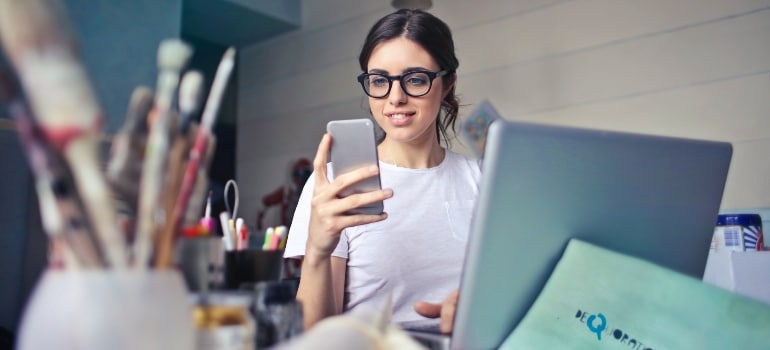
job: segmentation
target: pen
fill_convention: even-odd
[[[223,243],[225,250],[230,251],[235,249],[232,238],[232,234],[230,231],[229,225],[230,217],[228,212],[225,211],[221,212],[219,217],[222,230],[222,237]]]
[[[280,239],[278,247],[279,250],[284,250],[287,240],[288,233],[288,229],[284,226],[284,228],[280,237]]]
[[[264,241],[262,248],[264,250],[270,250],[270,245],[272,237],[274,234],[274,228],[269,226],[266,230],[265,234]]]
[[[278,250],[280,245],[280,241],[286,236],[286,226],[279,226],[277,227],[276,227],[274,232],[270,240],[269,246],[268,250]]]
[[[244,223],[242,230],[242,235],[243,239],[244,249],[248,249],[249,245],[250,237],[250,232],[246,224]]]
[[[200,220],[200,225],[206,229],[210,235],[214,230],[214,221],[211,215],[211,192],[210,190],[207,198],[205,210],[204,215]]]
[[[237,250],[241,250],[245,249],[244,240],[244,238],[242,233],[244,221],[242,218],[239,218],[235,220],[235,228],[234,233],[236,237],[236,248]]]

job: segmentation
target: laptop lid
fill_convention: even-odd
[[[568,239],[575,237],[600,246],[644,259],[700,279],[703,273],[712,234],[717,217],[733,147],[727,143],[532,124],[500,120],[491,125],[488,133],[480,192],[471,230],[451,345],[452,349],[490,349],[498,347],[523,317],[538,295],[562,253]]]

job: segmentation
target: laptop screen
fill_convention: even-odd
[[[569,239],[574,237],[612,250],[644,259],[700,279],[702,275],[732,153],[732,146],[727,143],[533,124],[499,120],[491,125],[487,137],[482,182],[468,246],[452,340],[452,349],[495,349],[522,319],[548,278]]]

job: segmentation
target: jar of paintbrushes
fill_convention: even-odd
[[[14,121],[33,174],[43,227],[56,254],[48,269],[44,271],[25,307],[17,340],[18,349],[193,349],[195,345],[192,303],[185,283],[173,260],[174,249],[182,232],[198,224],[208,186],[207,171],[215,146],[212,131],[224,91],[235,63],[235,51],[232,47],[224,53],[205,103],[203,99],[203,80],[200,72],[185,70],[193,51],[192,47],[178,39],[163,40],[158,46],[158,77],[155,88],[137,87],[131,97],[123,127],[112,138],[111,153],[105,170],[98,151],[103,140],[103,115],[60,0],[0,0],[0,42],[15,74],[13,81],[0,81],[3,86],[10,86],[0,96]],[[198,109],[202,109],[200,121],[195,120]]]

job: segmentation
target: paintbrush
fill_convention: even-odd
[[[194,115],[199,109],[202,103],[201,99],[203,86],[203,77],[201,73],[197,71],[186,72],[180,84],[178,102],[181,119],[179,128],[174,134],[173,142],[171,146],[166,174],[166,189],[163,194],[166,212],[166,222],[170,222],[173,209],[181,184],[183,174],[186,164],[186,157],[194,140],[190,133],[190,124],[193,123]]]
[[[191,194],[189,198],[187,208],[180,225],[182,227],[186,227],[190,225],[194,225],[199,219],[205,204],[206,196],[209,190],[209,185],[208,170],[214,155],[216,148],[216,135],[210,135],[207,144],[207,149],[205,154],[201,159],[198,169],[198,174]]]
[[[11,73],[0,66],[0,102],[4,102],[9,114],[14,120],[18,135],[35,180],[35,189],[38,195],[38,202],[42,225],[49,238],[52,247],[57,247],[60,254],[49,258],[60,258],[65,267],[74,268],[103,266],[92,232],[77,224],[83,222],[82,209],[76,201],[77,197],[71,198],[66,194],[74,193],[71,178],[67,177],[68,172],[57,155],[49,150],[47,145],[34,125],[29,111],[19,92],[19,88]],[[55,264],[55,260],[48,263]]]
[[[180,130],[181,134],[187,134],[191,122],[195,119],[195,115],[199,110],[202,105],[203,89],[204,80],[203,75],[200,71],[193,70],[185,73],[180,84],[178,102],[181,119],[180,126]]]
[[[209,182],[207,174],[209,165],[213,157],[216,146],[216,137],[213,135],[209,135],[206,153],[201,157],[198,168],[196,179],[191,191],[187,204],[186,212],[182,216],[181,222],[177,225],[166,225],[157,240],[158,253],[156,257],[156,265],[158,267],[169,266],[157,263],[159,261],[164,261],[170,265],[173,251],[174,238],[187,227],[197,224],[200,218],[202,208],[205,201]],[[193,122],[190,126],[190,131],[195,133],[189,141],[192,145],[197,134],[198,126]],[[178,201],[174,201],[174,208],[171,215],[177,215]],[[174,199],[178,198],[179,192],[178,190]],[[187,166],[183,170],[187,171]],[[183,179],[180,178],[180,184]]]
[[[163,199],[166,217],[165,223],[170,223],[177,196],[179,192],[186,163],[186,157],[194,140],[189,134],[191,121],[202,103],[203,75],[195,70],[185,73],[180,84],[178,101],[181,120],[180,128],[175,135],[170,149],[165,181],[166,185],[163,194]],[[158,227],[157,232],[162,232],[168,228],[167,225]],[[156,239],[161,236],[157,234]]]
[[[185,74],[180,85],[179,96],[179,107],[181,119],[179,134],[175,139],[175,143],[171,155],[170,163],[168,169],[169,178],[167,182],[170,190],[163,194],[167,196],[168,201],[167,210],[167,222],[171,222],[171,217],[181,185],[189,151],[191,146],[194,142],[194,132],[197,131],[197,125],[191,129],[190,125],[194,123],[195,115],[202,105],[203,79],[203,75],[197,71],[190,71]]]
[[[75,188],[66,166],[56,154],[50,150],[40,136],[31,121],[19,118],[23,112],[18,111],[13,113],[16,119],[17,131],[26,151],[30,166],[35,176],[35,187],[38,198],[42,225],[54,244],[65,246],[75,254],[70,255],[62,254],[66,268],[97,268],[105,266],[94,235],[89,227],[82,209],[82,205],[74,195]]]
[[[114,136],[111,147],[111,154],[106,173],[108,181],[115,197],[117,212],[119,220],[124,223],[121,228],[125,237],[131,237],[135,231],[131,228],[135,222],[138,203],[139,185],[141,176],[148,131],[146,127],[147,117],[153,105],[153,93],[148,87],[136,87],[133,92],[127,110],[126,118],[120,131]],[[129,239],[130,243],[134,239]]]
[[[98,152],[99,135],[102,123],[102,113],[76,48],[75,41],[63,11],[62,4],[53,0],[0,0],[0,39],[6,52],[18,75],[44,137],[55,150],[60,153],[70,169],[78,195],[85,210],[86,220],[99,238],[109,265],[118,268],[127,266],[125,244],[116,224],[116,218],[109,190],[99,165]]]
[[[200,125],[197,132],[195,142],[190,152],[181,187],[175,205],[172,220],[158,241],[161,245],[156,256],[156,266],[160,268],[168,267],[171,263],[173,241],[184,219],[198,176],[202,158],[206,156],[208,142],[211,137],[213,126],[216,120],[222,98],[226,89],[235,64],[235,49],[231,47],[226,50],[218,66],[203,112]]]
[[[44,229],[48,235],[52,245],[59,247],[64,266],[70,268],[88,268],[103,267],[104,263],[92,232],[87,228],[81,205],[74,194],[74,185],[65,164],[56,153],[52,152],[33,123],[30,113],[18,91],[17,86],[4,71],[0,69],[0,101],[5,101],[9,115],[14,119],[18,135],[27,157],[28,162],[35,179],[35,188],[38,198],[41,220]]]
[[[141,179],[136,230],[133,248],[133,262],[135,268],[144,268],[148,264],[151,254],[153,236],[157,229],[164,224],[165,218],[161,197],[165,178],[164,173],[169,149],[170,127],[173,123],[171,108],[180,78],[181,72],[192,54],[192,50],[190,46],[177,39],[170,39],[162,41],[159,47],[157,61],[159,72],[156,89],[154,111],[156,117],[152,123],[146,147]]]

